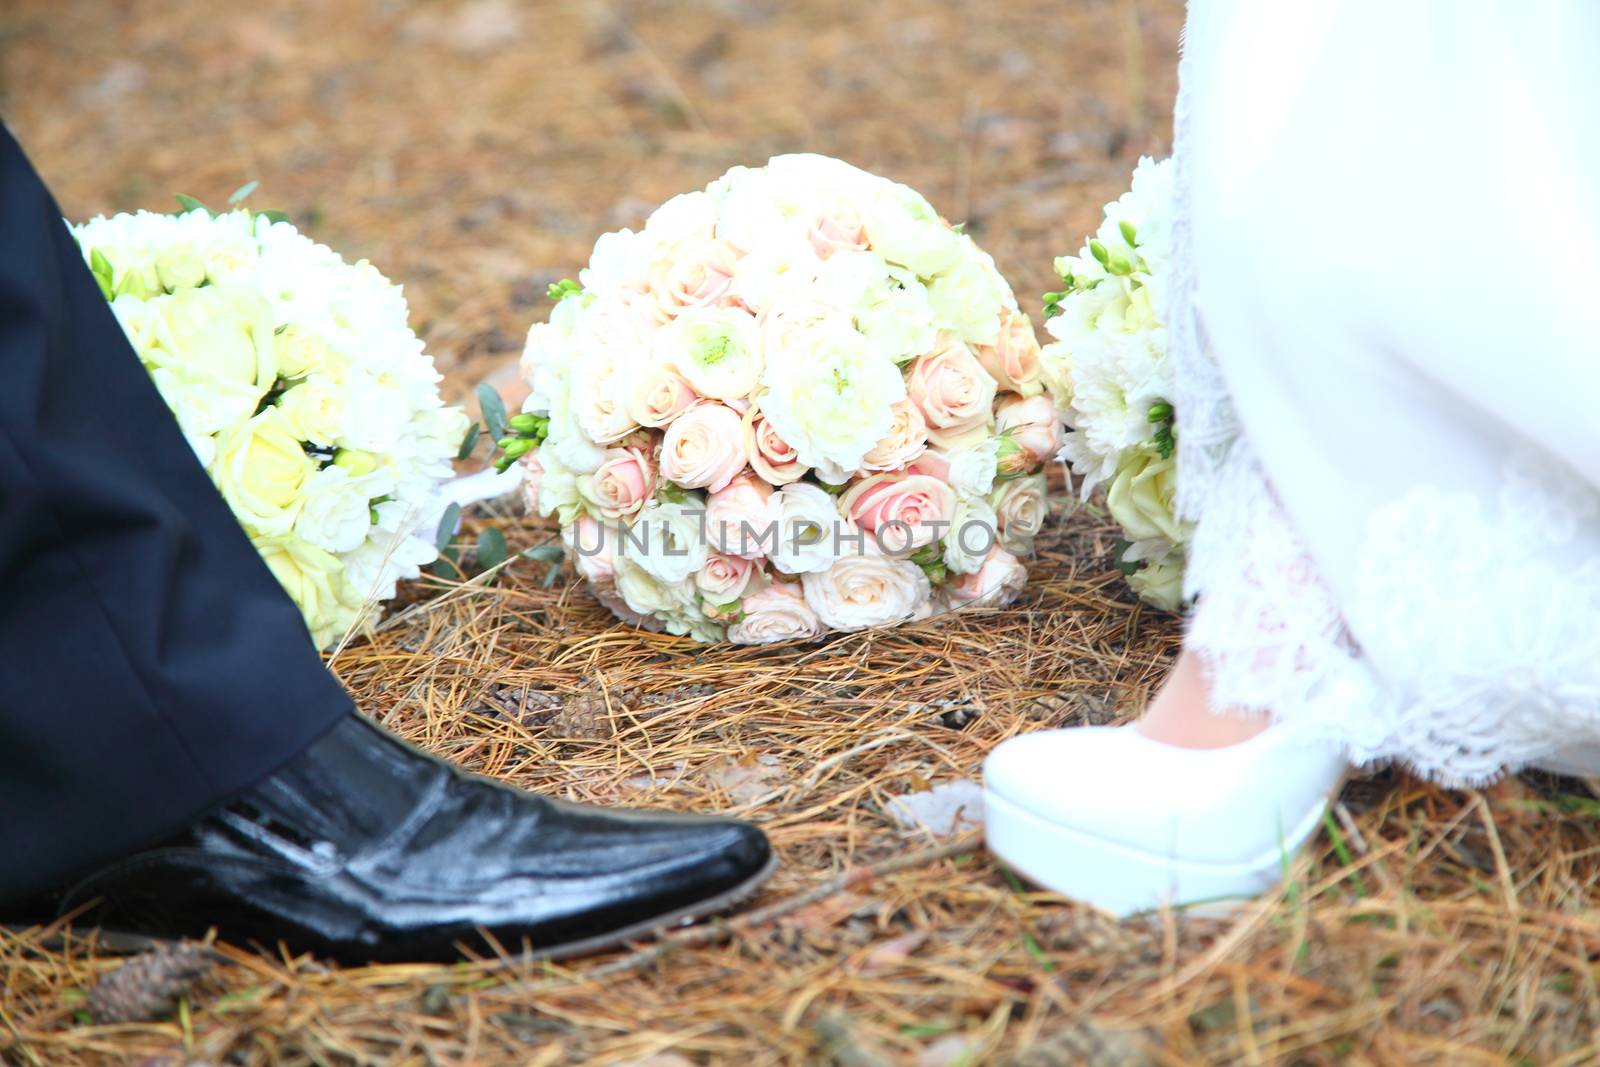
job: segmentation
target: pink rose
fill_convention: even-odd
[[[742,421],[743,441],[746,454],[752,469],[769,483],[776,486],[788,484],[801,478],[809,469],[799,458],[795,449],[780,438],[756,405],[748,405]]]
[[[801,589],[796,583],[774,580],[763,589],[745,596],[742,602],[742,617],[727,629],[727,639],[733,643],[751,645],[768,644],[793,640],[811,640],[821,636],[825,628],[814,610],[809,606]]]
[[[1001,388],[1029,396],[1037,395],[1043,391],[1042,368],[1039,342],[1028,317],[1020,312],[1007,312],[1002,321],[998,338],[994,346],[975,346],[973,350],[980,363],[998,382]]]
[[[706,605],[721,608],[739,601],[757,571],[756,564],[750,559],[710,552],[705,566],[694,575],[694,583],[704,599]]]
[[[947,483],[950,481],[951,466],[948,454],[941,450],[928,448],[917,459],[907,466],[905,473],[909,474],[930,476]]]
[[[952,335],[942,333],[934,351],[917,359],[907,379],[907,394],[925,418],[930,441],[939,446],[949,448],[988,428],[993,416],[993,404],[997,389],[997,382],[981,365],[968,346]]]
[[[714,493],[726,487],[746,466],[742,421],[737,413],[722,404],[704,403],[681,415],[667,429],[661,452],[661,472],[667,478],[683,488],[704,488]]]
[[[638,447],[614,448],[605,449],[600,466],[591,474],[578,478],[579,494],[605,518],[614,520],[635,515],[655,492],[657,473],[647,454]]]
[[[576,570],[595,590],[610,592],[614,587],[614,552],[616,540],[616,531],[599,523],[589,515],[582,515],[574,523],[562,528],[561,536]]]
[[[819,258],[826,260],[836,252],[865,250],[868,246],[868,236],[859,214],[851,204],[841,202],[813,216],[807,226],[807,236]]]
[[[908,400],[894,404],[894,420],[887,435],[864,456],[860,469],[871,472],[884,472],[901,470],[921,456],[927,449],[927,426],[918,408]]]
[[[672,251],[668,260],[652,280],[652,289],[662,312],[671,317],[691,308],[720,306],[732,302],[731,291],[734,269],[739,257],[737,249],[726,241],[713,238],[699,238],[685,241]]]
[[[772,488],[760,479],[748,473],[738,477],[723,489],[710,494],[707,500],[705,520],[707,538],[710,544],[725,554],[759,560],[764,554],[762,538],[771,541],[768,532],[774,520],[768,502],[773,492]]]
[[[699,397],[686,378],[671,363],[651,362],[643,370],[630,395],[627,407],[629,416],[642,427],[662,428],[670,424],[696,403]]]
[[[839,498],[840,510],[861,528],[873,532],[879,544],[888,552],[900,553],[929,544],[943,536],[944,529],[931,524],[948,524],[955,510],[956,494],[946,482],[924,475],[880,474],[856,483]]]
[[[1049,396],[1040,394],[1030,397],[1012,397],[1000,402],[996,414],[996,430],[1000,437],[998,472],[1003,475],[1017,475],[1034,472],[1060,451],[1064,443],[1064,432],[1061,420]]]
[[[944,588],[953,604],[977,603],[989,607],[1001,607],[1010,603],[1019,595],[1027,580],[1026,568],[1017,557],[995,545],[990,550],[981,567],[974,573],[954,576]]]
[[[520,461],[524,469],[522,492],[525,509],[529,515],[539,515],[539,495],[545,471],[542,462],[539,458],[539,449],[535,448],[525,453]]]

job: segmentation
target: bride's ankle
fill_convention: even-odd
[[[1151,739],[1179,747],[1202,749],[1225,747],[1243,742],[1257,735],[1270,724],[1266,717],[1219,714],[1211,710],[1209,685],[1199,655],[1185,649],[1138,724],[1137,729]]]

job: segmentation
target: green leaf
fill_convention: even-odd
[[[507,416],[503,400],[498,392],[486,382],[477,386],[477,395],[488,434],[494,440],[505,436]]]
[[[481,430],[480,424],[474,421],[468,428],[459,447],[457,455],[457,460],[465,460],[472,454],[478,442]]]
[[[480,532],[477,548],[477,559],[480,570],[490,570],[504,562],[508,556],[508,549],[504,536],[498,528],[488,526]]]
[[[229,196],[228,201],[229,205],[238,205],[252,194],[259,186],[259,181],[253,180],[243,185],[236,190]]]
[[[544,544],[525,549],[520,553],[523,558],[543,563],[558,563],[564,559],[565,552],[562,546],[558,544]]]
[[[207,206],[194,197],[183,194],[175,194],[175,200],[180,204],[183,213],[185,213],[197,210],[205,211],[209,214],[214,215]]]
[[[291,221],[288,213],[280,210],[268,210],[257,212],[259,216],[266,219],[271,223],[288,223]]]
[[[436,532],[435,543],[442,553],[448,548],[454,536],[456,528],[461,516],[461,508],[459,504],[452,503],[445,509]]]

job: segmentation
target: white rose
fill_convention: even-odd
[[[674,245],[696,238],[709,238],[713,233],[717,221],[718,205],[708,193],[696,191],[677,195],[668,200],[655,210],[646,221],[645,232],[651,239],[663,245]]]
[[[740,399],[748,396],[760,378],[764,363],[761,335],[754,317],[738,308],[695,308],[684,312],[656,333],[655,357],[658,362],[674,366],[700,395],[715,399]]]
[[[981,567],[998,538],[998,519],[994,509],[987,500],[981,497],[961,497],[957,502],[944,543],[943,557],[946,567],[951,574],[959,575],[976,573]]]
[[[347,471],[337,466],[328,466],[311,475],[305,482],[303,506],[295,522],[295,533],[309,543],[330,552],[341,553],[353,550],[364,542],[372,525],[370,500],[385,493],[378,491],[378,482],[370,477],[352,478]]]
[[[145,360],[152,365],[167,368],[184,380],[210,380],[256,387],[262,396],[276,379],[271,308],[259,294],[238,286],[212,286],[182,290],[159,302],[147,326],[148,344],[144,351]]]
[[[800,461],[813,468],[834,468],[847,474],[858,470],[865,455],[887,436],[894,422],[894,405],[906,398],[906,384],[897,366],[856,330],[831,320],[806,329],[785,332],[786,348],[768,353],[762,411],[777,434],[797,452]]]
[[[801,587],[793,582],[773,581],[766,588],[745,597],[741,604],[741,617],[727,629],[727,639],[733,643],[749,645],[761,645],[793,640],[811,640],[822,635],[825,628],[815,612],[806,601]]]
[[[992,490],[997,471],[998,438],[989,437],[973,445],[954,449],[947,453],[950,483],[957,493],[966,496],[987,496]]]
[[[272,536],[289,533],[303,503],[302,488],[317,467],[304,451],[301,442],[276,408],[271,408],[228,430],[220,439],[211,472],[218,488],[242,523],[257,533]]]
[[[856,326],[896,363],[904,363],[932,350],[938,339],[934,310],[926,286],[908,271],[894,269],[890,283],[869,293],[866,302],[856,310]]]
[[[342,439],[347,389],[342,383],[325,375],[317,374],[286,390],[279,401],[279,407],[304,440],[321,445],[330,445]],[[389,427],[358,426],[358,437],[364,431],[374,431],[381,436],[388,435]]]
[[[209,380],[184,380],[165,368],[156,367],[151,370],[151,378],[185,433],[192,438],[212,435],[244,422],[254,414],[261,396],[259,389],[252,385]]]
[[[797,482],[782,487],[767,502],[777,527],[777,547],[768,551],[773,566],[782,573],[793,574],[825,570],[840,552],[844,525],[834,498],[819,486]]]
[[[827,570],[803,574],[802,579],[806,601],[825,625],[837,630],[854,631],[903,622],[929,613],[930,582],[920,567],[910,561],[877,554],[853,554],[840,557]]]
[[[685,580],[705,565],[708,549],[705,536],[705,503],[701,495],[690,493],[684,501],[657,500],[646,506],[633,521],[622,528],[617,555],[631,560],[660,581],[671,583]]]

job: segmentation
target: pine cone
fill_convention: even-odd
[[[1156,1067],[1158,1061],[1151,1050],[1153,1036],[1147,1031],[1106,1031],[1084,1017],[1063,1031],[1042,1038],[1030,1048],[1021,1051],[1002,1061],[1003,1067]]]
[[[89,1002],[92,1015],[97,1023],[110,1024],[159,1020],[173,1013],[179,998],[187,994],[212,968],[212,955],[207,947],[193,943],[182,943],[156,949],[126,962],[103,977],[90,992]]]

